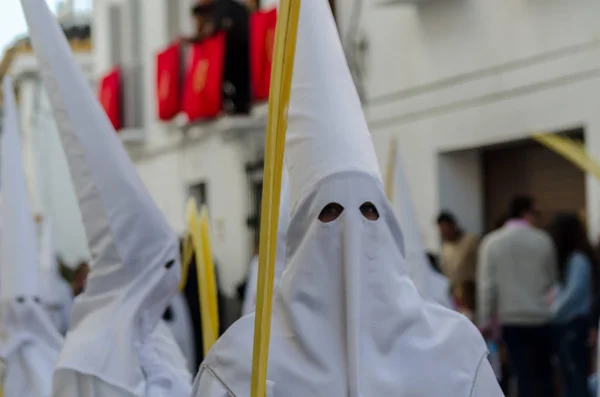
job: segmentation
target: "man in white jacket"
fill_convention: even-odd
[[[188,397],[191,385],[185,361],[171,333],[162,320],[163,314],[176,293],[181,275],[178,240],[140,180],[122,144],[76,63],[63,33],[44,0],[21,0],[31,40],[55,117],[81,211],[91,256],[90,271],[85,289],[75,300],[70,325],[54,376],[53,395],[57,397],[160,397]]]
[[[40,268],[36,232],[27,189],[19,139],[17,112],[11,80],[5,77],[4,84],[4,119],[1,139],[0,168],[2,184],[2,205],[0,209],[2,217],[2,238],[0,244],[0,361],[2,365],[0,385],[4,397],[48,397],[51,391],[52,375],[63,340],[44,308],[44,303],[40,298]]]
[[[402,233],[385,194],[371,137],[345,59],[328,0],[303,0],[301,6],[286,144],[286,162],[290,182],[291,220],[287,235],[286,264],[274,296],[267,388],[267,397],[339,396],[420,397],[460,396],[471,397],[501,397],[502,393],[487,359],[486,345],[478,330],[463,316],[421,298],[406,269]],[[215,344],[206,358],[195,381],[193,393],[194,397],[248,397],[250,393],[254,314],[237,321]]]

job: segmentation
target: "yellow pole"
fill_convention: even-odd
[[[573,141],[572,139],[562,137],[558,135],[549,133],[550,134],[533,134],[532,138],[541,144],[560,155],[575,165],[583,171],[591,174],[600,180],[600,164],[588,154],[585,148],[581,143]]]
[[[203,226],[203,220],[199,217],[195,200],[192,199],[188,204],[188,224],[194,251],[196,255],[196,273],[198,281],[198,292],[202,332],[203,348],[205,356],[219,336],[218,313],[218,309],[216,301],[216,290],[214,278],[214,269],[210,270],[213,265],[212,258],[212,253],[210,247],[210,239],[205,234],[209,233],[208,226]]]
[[[191,233],[192,232],[188,231],[184,239],[181,257],[182,275],[179,287],[180,292],[184,289],[187,283],[189,271],[194,252],[192,238]]]
[[[386,170],[385,187],[385,191],[389,201],[393,203],[394,195],[394,178],[396,161],[397,153],[397,139],[392,137],[390,144],[387,165]]]
[[[219,323],[217,287],[212,250],[212,245],[210,237],[210,231],[208,211],[206,206],[203,206],[200,215],[200,230],[202,241],[202,261],[205,281],[204,284],[206,291],[207,299],[206,304],[210,317],[210,326],[212,330],[212,334],[216,336],[215,340],[208,346],[205,346],[205,352],[207,352],[218,337],[219,333]]]
[[[274,276],[280,196],[285,138],[287,123],[287,111],[290,96],[300,7],[301,0],[280,0],[278,18],[275,34],[274,52],[269,100],[269,107],[265,149],[265,161],[263,179],[263,193],[262,198],[257,292],[251,384],[251,397],[265,397],[267,376]]]

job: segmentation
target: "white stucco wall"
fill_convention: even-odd
[[[447,178],[449,170],[439,173],[439,153],[464,149],[526,137],[533,132],[555,131],[574,126],[584,126],[587,146],[594,156],[600,158],[600,26],[596,21],[600,11],[600,2],[592,0],[562,0],[549,2],[477,0],[445,1],[434,0],[417,6],[400,6],[376,7],[373,2],[366,2],[362,25],[368,42],[366,86],[368,92],[367,113],[381,165],[387,161],[389,138],[398,136],[402,158],[407,165],[407,174],[427,246],[435,250],[439,244],[433,219],[440,207],[454,203],[458,216],[475,229],[482,224],[481,205],[473,207],[465,201],[465,187],[469,188],[469,197],[476,197],[480,176],[473,165],[458,178],[440,184],[427,182]],[[588,218],[592,236],[596,236],[600,230],[600,192],[597,182],[587,179]]]

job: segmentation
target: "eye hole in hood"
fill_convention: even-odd
[[[364,202],[360,207],[360,211],[363,216],[368,220],[373,221],[375,221],[379,219],[379,213],[376,207],[373,203],[369,202]]]
[[[320,213],[318,218],[321,222],[325,223],[329,223],[334,221],[341,215],[344,210],[344,207],[337,203],[332,202],[326,205]]]

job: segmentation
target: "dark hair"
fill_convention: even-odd
[[[191,10],[193,16],[205,16],[211,14],[214,10],[214,4],[215,3],[211,2],[210,3],[202,4],[197,4],[193,6]]]
[[[512,200],[509,207],[509,216],[514,219],[515,218],[521,218],[527,213],[533,211],[534,207],[534,199],[529,196],[515,196]]]
[[[583,224],[575,213],[560,213],[555,216],[549,226],[549,231],[554,241],[557,252],[558,262],[559,279],[563,284],[565,280],[566,266],[568,259],[574,252],[579,251],[587,257],[591,266],[592,279],[594,292],[597,293],[598,273],[598,258],[587,237]]]
[[[452,225],[456,225],[456,220],[453,214],[447,211],[443,211],[438,215],[437,220],[437,224],[447,223]]]
[[[502,216],[498,217],[494,223],[493,228],[493,230],[496,230],[501,228],[505,225],[508,220],[510,220],[510,216],[507,214],[503,214]]]

